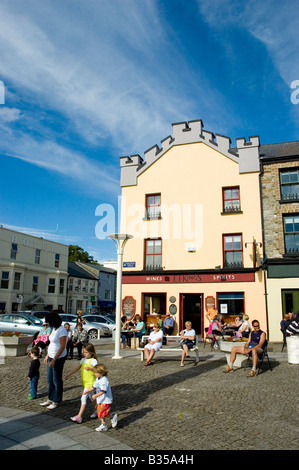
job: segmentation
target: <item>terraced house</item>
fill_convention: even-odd
[[[10,313],[30,309],[40,310],[49,309],[60,309],[64,310],[66,307],[66,302],[68,255],[68,246],[41,238],[8,229],[1,226],[0,229],[0,312],[6,312]]]
[[[272,341],[281,341],[282,335],[280,328],[280,324],[283,314],[290,312],[295,312],[299,310],[299,141],[262,145],[260,151],[262,199],[264,235],[264,265],[266,276],[266,292],[268,312],[268,321]]]
[[[204,130],[201,120],[172,124],[173,134],[162,140],[160,146],[156,145],[146,151],[143,158],[139,155],[121,157],[121,185],[122,191],[121,232],[135,236],[125,245],[122,294],[123,312],[129,317],[135,313],[141,314],[145,321],[150,321],[152,314],[159,312],[163,316],[168,310],[175,318],[175,332],[180,331],[187,320],[191,320],[197,334],[204,336],[205,329],[208,325],[207,312],[211,309],[217,309],[223,316],[225,321],[229,322],[242,312],[248,314],[251,320],[258,319],[263,330],[268,331],[265,294],[265,274],[262,268],[263,256],[263,239],[260,188],[260,144],[258,136],[236,139],[236,146],[232,147],[230,138]]]

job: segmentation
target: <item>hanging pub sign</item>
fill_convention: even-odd
[[[132,319],[134,317],[136,309],[136,300],[131,296],[126,296],[122,301],[122,311],[123,315],[127,317],[128,320]]]

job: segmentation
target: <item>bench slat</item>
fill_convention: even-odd
[[[195,363],[199,362],[199,357],[198,338],[196,335],[196,343],[193,348],[189,349],[190,352],[195,352]],[[162,345],[161,349],[163,353],[164,352],[181,352],[182,350],[180,346],[179,348],[173,347],[169,347],[168,349],[167,345]],[[181,340],[181,336],[166,336],[167,340],[171,340],[171,342],[176,342]],[[137,350],[141,351],[141,361],[145,360],[144,359],[144,348],[142,348],[138,347]],[[148,339],[150,335],[145,335],[141,338],[143,343],[144,339]]]

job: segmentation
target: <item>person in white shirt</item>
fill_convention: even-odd
[[[153,330],[150,334],[148,342],[145,346],[144,348],[144,352],[146,356],[146,359],[145,366],[151,365],[152,363],[151,361],[154,356],[155,352],[156,352],[161,348],[163,339],[163,332],[160,328],[158,324],[155,324]]]
[[[182,368],[184,365],[184,360],[185,358],[188,354],[189,349],[193,348],[196,335],[195,331],[192,327],[192,323],[188,320],[185,324],[185,330],[182,330],[180,334],[181,338],[180,344],[182,349],[181,366]]]
[[[98,417],[101,421],[101,425],[94,430],[99,431],[107,431],[108,427],[105,422],[105,418],[111,416],[110,412],[113,399],[110,383],[107,377],[108,371],[104,364],[97,364],[93,369],[94,374],[96,378],[92,388],[84,390],[83,395],[95,390],[96,392],[92,397],[92,399],[97,401],[97,407]],[[117,414],[114,414],[111,420],[111,425],[114,429],[117,425]]]
[[[66,330],[62,325],[62,320],[58,313],[52,312],[46,316],[46,321],[52,329],[49,339],[50,342],[48,348],[48,352],[43,362],[47,365],[48,398],[49,399],[39,405],[44,406],[51,410],[57,407],[62,402],[63,390],[63,382],[62,377],[64,364],[66,359],[67,353],[66,347],[68,334]]]

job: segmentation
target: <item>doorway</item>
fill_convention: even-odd
[[[282,293],[282,305],[283,315],[290,312],[295,313],[299,308],[299,289],[285,290],[283,288]]]
[[[180,331],[184,328],[186,321],[191,321],[193,329],[195,330],[197,335],[202,335],[202,326],[203,320],[202,316],[203,312],[202,308],[203,304],[202,300],[203,298],[203,294],[180,294],[180,307],[181,311],[180,320]]]

